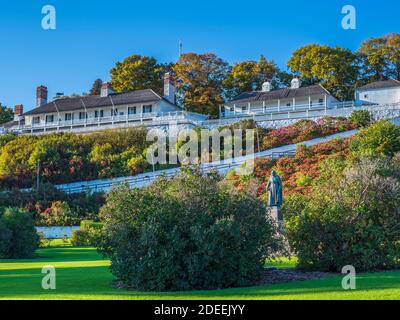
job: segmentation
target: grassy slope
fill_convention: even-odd
[[[336,276],[320,280],[307,281],[285,284],[213,291],[203,291],[179,293],[153,293],[131,292],[122,290],[112,289],[110,285],[113,279],[108,269],[109,262],[102,259],[93,248],[55,248],[39,249],[38,258],[33,260],[0,260],[0,299],[216,299],[220,300],[225,299],[400,299],[400,272],[395,272],[368,274],[362,274],[358,276],[357,283],[358,290],[350,292],[341,290],[341,276]],[[41,290],[41,268],[46,265],[51,265],[56,268],[57,276],[57,289],[52,291]],[[293,266],[294,261],[285,261],[277,267]]]

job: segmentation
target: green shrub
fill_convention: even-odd
[[[98,214],[100,207],[105,203],[105,196],[101,193],[87,193],[67,194],[56,188],[52,185],[47,183],[40,186],[39,190],[34,190],[27,192],[15,189],[5,192],[0,193],[0,206],[7,207],[19,207],[26,211],[34,213],[37,227],[38,226],[69,225],[67,226],[78,225],[83,220],[94,220],[98,219]]]
[[[341,176],[337,177],[333,174],[325,183],[315,186],[313,193],[306,195],[288,197],[283,208],[286,220],[286,230],[289,243],[292,249],[297,256],[300,268],[340,272],[345,265],[353,265],[357,271],[368,271],[398,267],[400,263],[399,241],[400,237],[400,197],[399,164],[394,160],[364,160],[345,170]]]
[[[71,241],[72,246],[79,247],[88,246],[90,245],[87,231],[83,230],[75,230],[72,234],[70,241]]]
[[[60,201],[56,201],[51,204],[51,207],[45,210],[44,212],[40,213],[38,223],[39,225],[48,226],[70,226],[79,223],[78,215],[69,207],[68,203]]]
[[[0,258],[11,259],[31,258],[35,255],[35,251],[39,245],[39,237],[34,226],[34,221],[31,214],[21,210],[13,208],[8,208],[0,212]]]
[[[75,231],[72,233],[71,242],[73,246],[95,246],[99,239],[103,225],[102,223],[92,221],[88,220],[83,220],[80,225],[80,229]]]
[[[355,157],[370,156],[393,156],[395,153],[400,151],[400,127],[385,120],[381,120],[368,127],[361,130],[351,142],[350,147],[351,152]]]
[[[186,171],[170,180],[163,177],[147,188],[130,190],[127,186],[117,188],[109,194],[106,204],[100,211],[104,227],[101,243],[99,248],[101,252],[111,259],[111,271],[118,280],[128,287],[146,291],[169,291],[199,289],[210,289],[249,285],[259,278],[264,262],[279,245],[275,227],[266,217],[264,205],[252,193],[244,191],[236,192],[227,184],[223,184],[216,175],[202,176],[200,172]]]
[[[352,113],[349,118],[349,121],[358,127],[365,127],[369,126],[372,122],[372,120],[370,112],[367,110],[357,110],[353,112]]]

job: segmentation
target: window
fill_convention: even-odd
[[[291,106],[291,103],[287,103],[286,106],[289,107]]]
[[[368,99],[367,98],[369,97],[368,94],[364,94],[364,98]]]
[[[54,122],[54,115],[46,115],[46,123],[50,123]]]
[[[246,111],[247,109],[246,105],[245,107],[244,105],[242,108],[242,111]]]
[[[143,113],[151,113],[152,111],[152,105],[143,105]]]
[[[319,99],[319,103],[321,104],[324,103],[324,99]]]
[[[37,117],[33,117],[32,122],[35,126],[35,124],[40,124],[40,118],[38,115]]]
[[[79,119],[81,120],[86,118],[87,120],[88,116],[86,112],[79,112]]]
[[[73,114],[71,113],[66,113],[65,116],[65,121],[71,121],[73,118]]]
[[[128,115],[136,114],[137,112],[137,107],[128,107]]]
[[[94,117],[97,118],[103,118],[104,116],[104,110],[95,110],[95,114]]]
[[[115,109],[111,110],[111,116],[117,116],[118,114],[118,109]]]

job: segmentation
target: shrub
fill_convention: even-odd
[[[0,215],[0,258],[11,259],[33,258],[35,251],[39,245],[39,237],[34,226],[34,221],[31,214],[21,210],[12,208],[1,210]]]
[[[56,201],[51,204],[51,207],[47,209],[39,215],[39,219],[38,223],[41,225],[52,226],[62,226],[73,225],[79,222],[77,215],[69,207],[68,203],[60,201]]]
[[[309,176],[301,172],[298,172],[296,175],[296,182],[297,186],[302,187],[309,186],[311,185],[313,180],[312,177]]]
[[[116,188],[109,194],[106,204],[100,211],[104,227],[100,251],[111,259],[111,271],[125,286],[139,290],[152,291],[168,291],[198,289],[213,289],[252,284],[260,275],[265,260],[279,245],[276,235],[276,230],[272,223],[265,216],[265,207],[255,196],[246,191],[236,192],[226,184],[222,184],[216,175],[202,176],[200,172],[186,171],[170,180],[161,178],[148,188],[129,190],[128,186]]]
[[[142,154],[149,144],[146,140],[147,129],[143,127],[136,127],[124,130],[108,130],[88,135],[84,135],[71,133],[53,134],[38,136],[30,136],[24,135],[13,137],[7,137],[0,139],[0,186],[5,187],[31,187],[35,182],[38,163],[40,164],[40,180],[55,184],[94,179],[104,177],[112,177],[130,174],[131,170],[136,168],[128,167],[127,162],[132,158]]]
[[[340,271],[344,265],[352,265],[359,271],[370,271],[380,269],[387,269],[399,266],[400,258],[399,242],[400,236],[400,187],[399,178],[392,175],[399,171],[399,164],[392,160],[364,160],[345,170],[344,174],[337,178],[333,176],[329,181],[315,188],[313,193],[307,195],[291,197],[287,199],[283,209],[286,219],[286,230],[290,246],[299,259],[299,267],[306,269],[314,269],[324,271]]]
[[[85,220],[94,220],[98,219],[98,214],[100,207],[105,203],[105,196],[101,193],[89,193],[67,194],[49,184],[40,185],[40,189],[29,192],[14,190],[0,193],[0,206],[7,207],[19,207],[26,211],[33,213],[36,220],[36,225],[45,226],[57,225],[58,221],[54,220],[56,217],[51,215],[56,212],[59,213],[64,212],[61,217],[56,218],[61,220],[61,225],[79,225],[80,221]],[[67,211],[67,216],[63,215]]]
[[[263,149],[268,149],[285,145],[299,143],[319,137],[330,135],[335,133],[354,129],[355,125],[345,118],[339,118],[325,117],[316,121],[306,120],[301,120],[292,125],[272,130],[263,137],[262,146]]]
[[[372,122],[372,120],[370,112],[367,110],[357,110],[353,112],[352,113],[349,118],[349,121],[353,123],[355,126],[360,127],[365,127],[369,126]]]
[[[393,156],[395,153],[400,151],[400,127],[385,120],[381,120],[368,127],[361,130],[351,142],[350,147],[351,152],[355,157],[370,156]]]
[[[72,234],[70,241],[71,241],[72,246],[78,247],[89,246],[89,241],[87,232],[83,230],[75,230]]]
[[[80,229],[74,231],[71,238],[71,242],[73,246],[95,246],[101,236],[101,232],[103,225],[102,223],[92,221],[88,220],[83,220],[80,225]]]

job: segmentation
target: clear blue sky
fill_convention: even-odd
[[[48,0],[44,1],[0,0],[0,31],[1,37],[0,60],[0,102],[9,106],[22,103],[27,111],[34,106],[36,85],[48,85],[50,98],[58,91],[66,94],[87,92],[95,78],[109,79],[109,71],[116,62],[134,53],[153,56],[162,62],[175,61],[178,55],[178,40],[183,39],[183,52],[214,52],[222,58],[231,63],[243,60],[257,59],[261,53],[284,67],[293,50],[303,45],[314,43],[343,46],[355,50],[364,39],[400,31],[400,0],[351,0],[347,1],[329,0],[287,0],[283,1],[255,0],[242,1],[212,0],[162,0],[142,1],[129,0],[98,1],[92,0]],[[341,8],[347,4],[355,5],[357,12],[357,31],[346,31],[341,28]],[[47,4],[54,5],[57,10],[57,30],[44,31],[41,27],[41,8]]]

